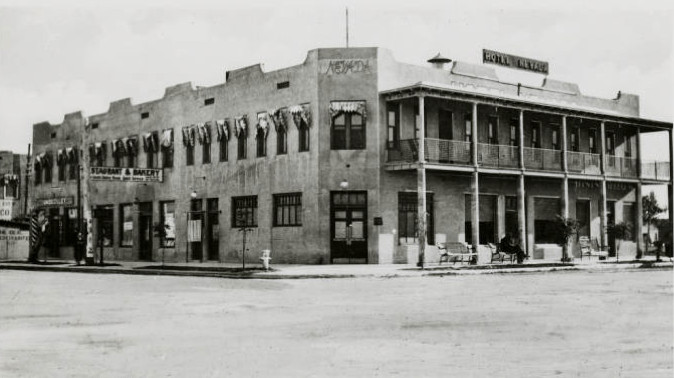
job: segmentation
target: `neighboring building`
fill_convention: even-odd
[[[23,217],[24,208],[26,196],[25,196],[26,159],[26,155],[16,154],[10,151],[0,151],[0,220],[11,220]]]
[[[648,163],[640,161],[640,134],[661,131],[668,133],[671,160],[672,123],[640,119],[638,96],[623,93],[613,100],[583,96],[576,85],[547,79],[540,88],[501,82],[492,67],[456,62],[444,69],[442,62],[428,68],[396,62],[388,50],[377,48],[334,48],[311,50],[303,64],[267,73],[257,65],[227,72],[225,84],[204,88],[186,83],[167,88],[162,99],[135,105],[128,98],[111,103],[107,113],[84,117],[81,111],[66,115],[61,125],[34,124],[35,168],[33,206],[49,207],[52,220],[52,257],[71,258],[76,226],[77,166],[81,164],[90,180],[81,185],[97,215],[95,240],[102,240],[106,259],[172,261],[199,260],[240,261],[244,234],[249,261],[257,261],[260,250],[271,249],[274,263],[404,263],[416,261],[417,175],[423,170],[427,181],[428,236],[427,261],[437,259],[434,242],[463,241],[484,246],[509,232],[520,236],[533,259],[559,259],[561,254],[551,230],[555,214],[565,214],[583,221],[583,233],[603,245],[612,244],[603,231],[609,222],[624,221],[640,230],[642,184],[669,184],[671,208],[672,168],[670,162]],[[417,152],[421,124],[425,130],[425,161],[421,166]],[[621,256],[642,246],[636,235],[631,243],[622,243]],[[155,224],[168,224],[167,237],[157,238],[152,231]],[[114,177],[132,177],[146,177],[146,182],[113,181]],[[487,248],[478,248],[481,261],[490,260]],[[146,170],[101,169],[97,167],[132,167]]]

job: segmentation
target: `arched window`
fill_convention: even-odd
[[[277,155],[287,154],[287,133],[284,127],[278,127],[276,131],[276,133],[277,139],[276,137],[277,145]]]
[[[305,121],[301,119],[300,123],[300,127],[298,128],[299,146],[299,152],[310,151],[310,131],[309,127]]]
[[[332,121],[331,134],[331,148],[334,150],[344,150],[365,149],[365,128],[366,110],[365,101],[335,101],[330,103],[330,112]]]

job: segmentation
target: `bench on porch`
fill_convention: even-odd
[[[473,264],[477,264],[477,253],[474,253],[471,246],[462,242],[446,242],[444,243],[438,243],[437,245],[440,255],[439,263],[440,265],[443,261],[448,262],[452,261],[454,263],[459,262]]]
[[[595,239],[591,244],[589,237],[585,236],[581,236],[579,239],[580,251],[580,255],[581,261],[585,255],[586,258],[596,257],[599,259],[603,259],[608,257],[608,252],[599,250],[597,241]]]
[[[491,252],[491,259],[490,263],[494,263],[495,261],[499,261],[503,264],[506,259],[508,259],[512,265],[517,259],[517,253],[508,253],[500,249],[500,243],[494,244],[489,242],[488,246]]]

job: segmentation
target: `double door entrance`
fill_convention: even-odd
[[[368,262],[367,245],[367,193],[364,191],[342,191],[338,192],[331,192],[331,207],[330,211],[331,233],[331,263],[360,263],[364,264]]]

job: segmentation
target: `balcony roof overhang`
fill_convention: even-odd
[[[602,109],[573,104],[575,107],[569,107],[570,103],[552,100],[548,101],[541,98],[529,98],[522,96],[518,96],[502,92],[490,94],[488,88],[481,91],[470,91],[450,85],[426,82],[422,81],[412,85],[383,91],[379,94],[387,101],[399,100],[424,96],[464,101],[476,101],[486,105],[509,107],[531,111],[535,111],[604,121],[642,126],[663,130],[672,130],[672,123],[623,115]]]

